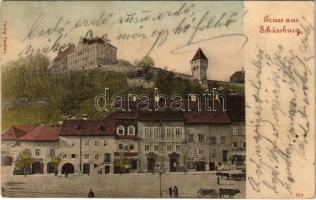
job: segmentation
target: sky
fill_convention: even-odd
[[[246,43],[247,37],[243,35],[243,28],[242,21],[244,13],[243,2],[164,2],[155,1],[151,2],[108,2],[94,1],[90,2],[80,1],[59,2],[45,1],[37,1],[35,2],[2,2],[2,24],[5,29],[3,35],[2,44],[6,43],[6,52],[1,51],[2,63],[14,60],[21,56],[29,55],[32,51],[36,53],[39,49],[52,59],[56,56],[58,49],[70,43],[77,45],[80,37],[85,37],[87,32],[91,31],[94,36],[106,35],[112,44],[118,48],[118,59],[125,59],[132,63],[136,60],[148,55],[154,59],[156,66],[181,73],[190,74],[190,61],[199,47],[201,48],[209,60],[208,79],[228,81],[233,72],[243,69],[243,47]]]

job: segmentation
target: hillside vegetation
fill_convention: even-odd
[[[134,88],[128,88],[126,79],[128,73],[115,72],[102,70],[102,68],[85,71],[69,71],[62,73],[50,73],[49,68],[50,61],[46,56],[40,55],[17,59],[17,61],[8,63],[2,67],[2,130],[6,129],[14,125],[23,124],[38,124],[42,123],[46,124],[53,125],[69,116],[75,116],[80,119],[84,114],[88,114],[88,118],[95,119],[104,117],[107,113],[96,110],[94,103],[95,96],[104,92],[104,88],[109,88],[109,94],[110,98],[114,94],[119,94],[126,97],[128,93],[133,94],[143,94],[154,95],[154,89]],[[154,86],[158,88],[160,93],[168,95],[177,94],[186,95],[189,93],[194,93],[201,94],[203,91],[198,82],[175,78],[174,72],[168,72],[160,69],[154,79]],[[216,86],[221,85],[219,82]]]

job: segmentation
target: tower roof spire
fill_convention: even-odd
[[[201,48],[199,48],[195,54],[191,61],[198,60],[199,59],[203,59],[208,60],[204,53],[203,52]]]

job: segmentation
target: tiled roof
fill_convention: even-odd
[[[53,62],[56,62],[62,59],[70,53],[71,53],[71,51],[75,48],[73,47],[75,46],[71,45],[63,51],[58,53],[58,54],[53,60]]]
[[[229,95],[231,96],[226,96],[226,112],[232,121],[245,121],[245,96],[243,95]]]
[[[180,111],[172,111],[168,110],[170,111],[145,111],[139,112],[138,117],[139,120],[144,121],[179,121],[183,121],[183,117]]]
[[[19,126],[14,126],[8,129],[1,135],[1,139],[4,140],[16,140],[22,137],[26,134],[31,131],[36,127],[32,125],[17,125]]]
[[[103,119],[101,120],[65,120],[62,125],[60,135],[63,136],[80,136],[78,135],[85,136],[112,136],[114,131],[114,114],[112,113],[108,115]]]
[[[201,104],[201,108],[200,106],[201,111],[198,111],[198,108],[196,104],[190,105],[191,111],[187,111],[183,112],[183,116],[186,124],[187,123],[191,124],[194,123],[199,123],[216,124],[231,123],[231,121],[224,111],[222,110],[222,106],[217,102],[219,101],[215,101],[214,104],[215,110],[207,111],[205,108],[204,104]],[[212,105],[209,106],[212,108]]]
[[[202,48],[199,48],[194,56],[191,61],[198,60],[198,59],[202,59],[209,60],[207,58],[201,49]]]
[[[19,141],[58,141],[59,137],[60,129],[62,128],[58,127],[51,127],[41,126],[37,126],[37,127],[28,133],[23,136],[24,137],[19,138]]]

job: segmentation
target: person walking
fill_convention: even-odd
[[[177,198],[178,198],[178,187],[176,186],[174,186],[173,193],[174,193],[174,197]]]
[[[90,190],[88,194],[88,198],[94,198],[95,196],[95,195],[91,188],[90,189]]]
[[[4,188],[5,187],[1,187],[1,192],[3,197],[7,196],[6,195],[6,192]]]
[[[172,187],[169,187],[169,197],[172,198],[173,191]]]
[[[217,176],[217,185],[220,185],[220,178],[221,177]]]

